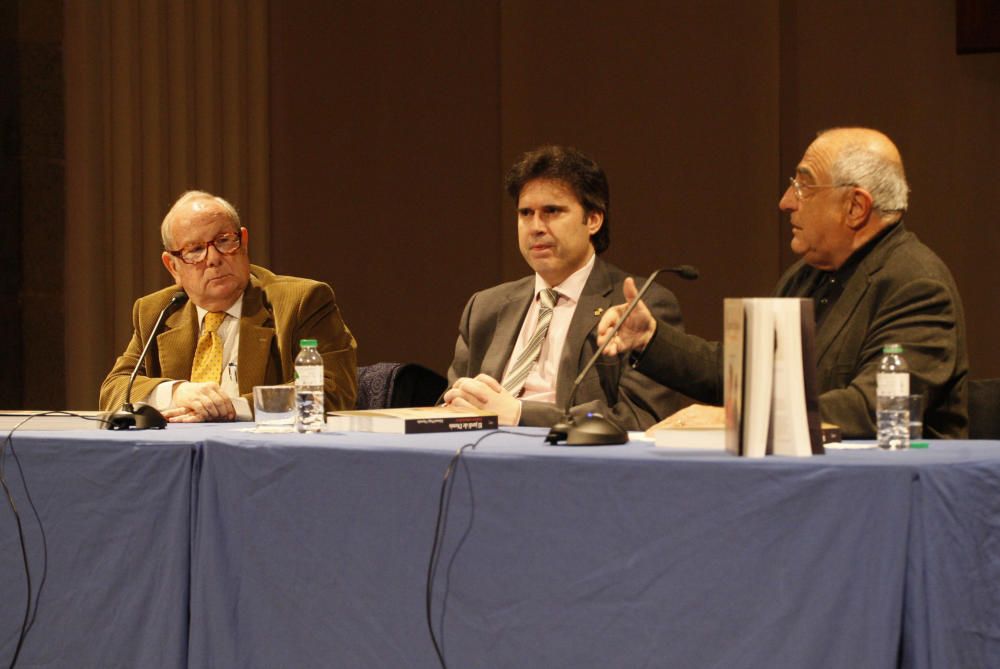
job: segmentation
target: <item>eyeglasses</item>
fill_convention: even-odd
[[[849,183],[819,185],[803,184],[793,177],[794,178],[790,178],[790,183],[797,199],[801,201],[807,198],[803,190],[807,189],[836,188],[849,187],[855,186]]]
[[[178,258],[187,264],[196,264],[202,262],[207,256],[208,247],[212,246],[222,255],[233,255],[241,246],[241,231],[222,233],[209,242],[191,244],[179,250],[173,250],[165,249],[167,253]]]

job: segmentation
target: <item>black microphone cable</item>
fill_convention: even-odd
[[[8,667],[14,669],[26,637],[36,619],[39,601],[47,576],[48,557],[47,552],[47,540],[39,514],[31,496],[21,463],[14,447],[13,433],[33,418],[54,415],[70,416],[101,422],[105,422],[102,418],[92,417],[66,411],[46,411],[27,415],[10,430],[0,445],[0,481],[16,524],[26,583],[26,606],[13,656]],[[37,596],[33,597],[31,573],[22,521],[12,494],[6,479],[6,454],[8,447],[18,470],[25,497],[34,516],[40,533],[42,550],[42,567]],[[0,416],[12,416],[19,417],[25,414],[0,414]],[[34,609],[31,608],[34,599]]]
[[[537,438],[537,434],[530,434],[508,430],[497,429],[488,432],[472,442],[467,443],[461,446],[452,457],[446,469],[441,483],[434,535],[429,559],[425,591],[425,610],[428,629],[434,649],[442,669],[448,669],[433,624],[433,586],[438,564],[451,495],[454,484],[452,476],[463,454],[467,449],[473,450],[486,439],[497,434],[507,434],[524,437]]]

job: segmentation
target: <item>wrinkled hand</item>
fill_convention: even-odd
[[[497,414],[499,424],[507,426],[517,425],[520,417],[520,401],[512,395],[497,381],[489,375],[480,374],[474,378],[463,377],[458,379],[452,387],[444,394],[444,401],[447,406],[465,409],[477,409]]]
[[[164,417],[171,422],[192,422],[231,421],[236,419],[236,411],[232,401],[222,390],[219,384],[211,382],[204,383],[182,382],[175,387],[173,394],[173,401],[174,407],[163,412]]]
[[[656,329],[656,321],[644,303],[640,300],[633,311],[604,351],[605,355],[613,356],[625,353],[634,349],[641,352],[651,339]],[[602,317],[598,325],[598,346],[602,345],[627,309],[627,305],[634,299],[638,292],[633,278],[629,277],[623,282],[623,292],[627,303],[609,308]]]

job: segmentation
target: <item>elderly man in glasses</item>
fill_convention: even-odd
[[[955,282],[942,260],[905,227],[902,219],[907,207],[908,188],[899,152],[888,136],[867,128],[839,128],[820,133],[799,162],[795,175],[778,204],[789,215],[792,229],[791,249],[802,258],[780,279],[775,294],[780,297],[805,297],[815,299],[816,347],[822,419],[840,425],[846,438],[872,438],[876,432],[875,416],[876,372],[885,344],[901,344],[910,370],[911,393],[925,396],[925,437],[963,437],[967,435],[967,357],[963,308]],[[702,402],[719,404],[723,397],[721,347],[660,323],[640,304],[607,348],[610,356],[630,351],[637,370]],[[625,309],[623,304],[608,310],[599,325],[599,341],[605,340]],[[705,407],[689,407],[688,421],[704,420]],[[623,295],[630,300],[637,292],[627,281]]]
[[[164,249],[162,262],[177,284],[136,300],[133,311],[134,335],[102,385],[100,395],[101,410],[115,410],[123,403],[128,379],[136,365],[141,365],[131,397],[154,405],[172,422],[251,420],[250,397],[254,385],[290,383],[294,377],[293,365],[301,338],[316,339],[324,361],[326,409],[353,408],[356,392],[356,344],[341,315],[330,286],[306,279],[278,275],[249,263],[247,229],[242,227],[236,210],[228,201],[202,191],[183,193],[164,218],[161,228]],[[137,359],[158,316],[179,288],[186,292],[190,301],[168,315],[144,363]]]

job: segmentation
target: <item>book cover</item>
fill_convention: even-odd
[[[745,339],[744,335],[745,319],[744,300],[740,298],[725,298],[724,303],[723,373],[724,388],[725,446],[726,451],[734,455],[742,455],[744,380],[743,372]]]
[[[801,326],[803,381],[812,455],[825,455],[824,444],[841,441],[840,431],[839,427],[822,421],[819,403],[819,388],[816,352],[815,335],[816,330],[814,304],[813,299],[801,299]]]
[[[773,432],[772,389],[775,383],[776,351],[775,316],[775,300],[771,298],[753,298],[744,300],[746,312],[746,343],[744,355],[744,409],[742,454],[747,457],[763,457],[768,454]]]
[[[814,343],[814,320],[811,300],[796,298],[775,298],[773,302],[775,317],[775,341],[772,419],[773,423],[773,454],[793,456],[807,456],[823,453],[816,386]]]
[[[494,414],[465,410],[458,410],[445,407],[412,407],[391,409],[338,411],[327,413],[327,429],[334,431],[365,432],[411,434],[498,429],[498,417]]]

